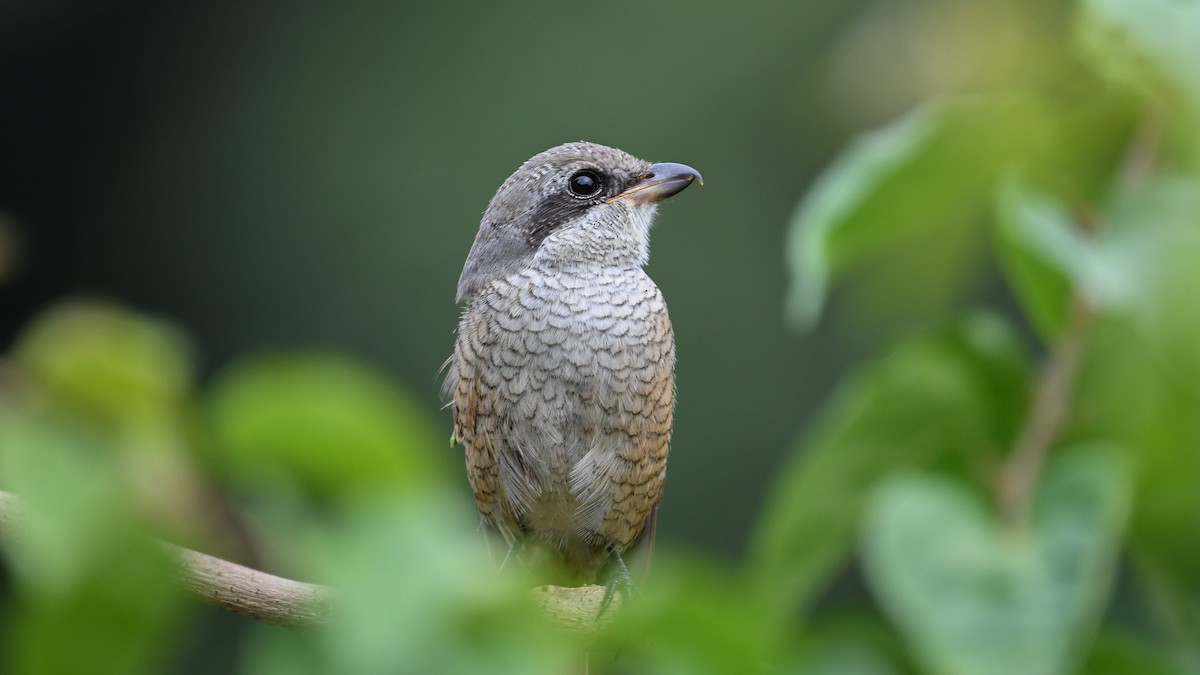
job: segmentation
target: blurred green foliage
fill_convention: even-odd
[[[221,551],[228,513],[274,572],[336,587],[336,621],[307,633],[251,625],[239,668],[254,673],[514,672],[591,672],[662,673],[771,672],[952,675],[1200,672],[1200,390],[1200,112],[1200,3],[1193,0],[1079,0],[1058,31],[1031,34],[1042,60],[1017,58],[1006,29],[999,49],[1012,57],[971,84],[930,85],[935,96],[882,129],[861,135],[818,179],[795,211],[786,251],[793,284],[786,313],[803,326],[820,320],[833,287],[883,271],[886,281],[842,300],[861,315],[941,302],[953,318],[897,342],[845,380],[796,446],[764,506],[746,560],[732,564],[669,548],[608,627],[589,635],[573,634],[539,614],[527,589],[538,582],[520,569],[497,570],[481,538],[446,436],[411,395],[367,364],[329,352],[278,351],[232,363],[209,385],[198,384],[185,329],[110,303],[79,301],[47,309],[0,364],[0,488],[21,496],[25,526],[0,541],[13,592],[0,606],[0,673],[160,672],[196,621],[196,607],[182,598],[155,537]],[[1042,440],[1048,461],[1035,465],[1024,518],[1003,507],[1003,482],[1029,432],[1031,404],[1061,340],[1085,344],[1081,371],[1066,393],[1062,425]],[[978,265],[997,265],[1020,312],[1014,316],[954,304]],[[961,40],[940,14],[916,12],[901,22],[928,30],[928,50]],[[831,603],[829,590],[861,574],[860,602]],[[1097,313],[1090,325],[1068,320],[1080,302]],[[1005,11],[1041,18],[1041,9],[1014,2]]]
[[[1022,532],[1004,526],[978,498],[957,481],[931,475],[893,476],[876,492],[865,516],[862,535],[864,564],[884,606],[932,673],[1013,673],[1048,674],[1070,672],[1098,618],[1114,576],[1118,543],[1129,507],[1122,469],[1105,451],[1091,448],[1067,451],[1080,454],[1058,460],[1047,469],[1039,488],[1030,525]]]
[[[973,316],[959,326],[908,342],[842,385],[778,480],[779,484],[760,521],[752,557],[751,577],[784,613],[811,605],[834,572],[842,567],[852,552],[867,499],[880,481],[896,471],[938,464],[958,464],[968,471],[995,461],[1001,450],[1011,444],[1027,402],[1028,360],[1010,329],[993,316]]]
[[[26,330],[13,358],[36,384],[48,407],[91,420],[98,426],[119,434],[174,424],[192,389],[194,376],[189,346],[182,333],[169,324],[143,318],[121,307],[102,303],[81,303],[59,307],[45,314]]]
[[[226,473],[252,485],[270,481],[272,473],[310,488],[337,494],[377,483],[392,488],[422,486],[434,478],[446,479],[447,462],[429,451],[438,447],[442,436],[408,395],[369,368],[335,356],[301,355],[274,355],[239,364],[217,380],[212,392],[208,420],[213,436],[214,459]],[[444,471],[434,476],[435,467]]]

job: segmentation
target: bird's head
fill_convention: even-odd
[[[614,148],[586,142],[574,142],[552,148],[529,159],[503,183],[488,206],[458,285],[458,301],[467,299],[492,280],[511,274],[531,265],[558,266],[585,265],[618,266],[644,265],[649,257],[648,234],[659,201],[679,192],[702,177],[696,170],[682,164],[666,163],[652,164]]]

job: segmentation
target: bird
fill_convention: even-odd
[[[582,141],[559,145],[531,157],[504,181],[487,206],[458,283],[456,301],[464,306],[442,390],[455,421],[451,442],[463,446],[468,479],[482,523],[498,531],[509,547],[505,562],[518,550],[535,543],[567,583],[595,583],[600,570],[612,560],[616,568],[604,600],[606,607],[615,584],[631,582],[623,554],[643,536],[653,542],[655,516],[663,495],[675,408],[675,339],[662,292],[643,269],[649,258],[649,235],[660,201],[704,180],[696,170],[684,164],[647,162],[616,148]]]

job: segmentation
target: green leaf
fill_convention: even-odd
[[[1131,449],[1130,460],[1136,464],[1136,504],[1130,526],[1129,558],[1157,627],[1182,651],[1191,652],[1200,673],[1200,542],[1200,496],[1191,477],[1200,474],[1200,350],[1200,305],[1195,299],[1200,280],[1200,185],[1176,178],[1153,180],[1137,191],[1118,197],[1106,211],[1113,227],[1143,232],[1155,239],[1150,291],[1140,300],[1137,316],[1108,318],[1097,324],[1089,341],[1088,357],[1080,374],[1065,435],[1074,439],[1105,438]]]
[[[1102,72],[1138,90],[1144,91],[1149,87],[1164,87],[1192,107],[1193,112],[1200,112],[1200,4],[1195,0],[1082,0],[1075,28],[1077,41],[1086,57]]]
[[[1095,644],[1089,653],[1080,671],[1089,675],[1127,675],[1133,673],[1140,675],[1182,675],[1193,671],[1185,669],[1181,662],[1168,656],[1161,646],[1148,643],[1130,634],[1125,634],[1112,631],[1104,631],[1098,636]]]
[[[1124,253],[1136,261],[1139,294],[1136,313],[1108,318],[1097,325],[1076,395],[1070,431],[1080,436],[1119,438],[1123,444],[1136,448],[1146,468],[1156,463],[1147,459],[1172,456],[1178,459],[1195,456],[1190,445],[1200,439],[1200,418],[1193,413],[1200,400],[1200,307],[1194,296],[1200,284],[1200,269],[1195,262],[1200,255],[1200,182],[1175,178],[1157,178],[1134,192],[1117,196],[1105,210],[1107,227],[1122,235],[1116,241],[1129,240]],[[1167,483],[1177,482],[1178,465],[1161,472]],[[1162,493],[1161,489],[1141,494],[1147,497]],[[1111,248],[1123,248],[1114,241]]]
[[[52,405],[75,416],[117,431],[142,431],[176,423],[193,384],[193,367],[191,346],[181,332],[172,325],[136,314],[116,305],[98,302],[74,302],[61,305],[40,315],[23,334],[15,351],[15,360]]]
[[[1144,551],[1135,554],[1136,571],[1138,580],[1158,627],[1175,648],[1181,661],[1190,664],[1189,673],[1200,673],[1200,585],[1191,569],[1185,569],[1190,560],[1184,557],[1171,559],[1160,550],[1149,549],[1143,545],[1138,546]]]
[[[215,458],[230,475],[257,482],[285,476],[317,491],[338,490],[371,485],[419,487],[442,475],[439,457],[446,455],[441,435],[435,431],[425,412],[405,392],[371,369],[342,357],[312,354],[259,357],[236,365],[219,379],[212,392],[208,418]]]
[[[850,146],[825,172],[811,188],[789,226],[789,258],[793,279],[789,311],[794,320],[805,325],[814,324],[821,311],[830,281],[837,271],[833,257],[834,239],[843,231],[851,229],[854,214],[880,183],[899,174],[928,143],[936,130],[937,114],[933,109],[921,109],[890,126],[863,136]]]
[[[910,672],[899,636],[876,613],[866,614],[836,615],[830,618],[823,618],[806,626],[799,640],[794,641],[797,647],[796,663],[783,671],[812,675],[897,675]]]
[[[789,226],[788,259],[793,281],[787,308],[792,319],[802,326],[810,326],[818,319],[831,281],[851,267],[890,244],[922,233],[949,227],[968,227],[984,210],[988,183],[1013,154],[1020,138],[1040,135],[1032,126],[1039,122],[1026,101],[1014,99],[940,101],[920,108],[887,127],[860,137],[819,177],[801,203]]]
[[[1067,317],[1069,300],[1072,292],[1072,282],[1061,266],[1054,264],[1080,247],[1076,240],[1082,236],[1075,232],[1072,219],[1063,206],[1039,194],[1028,193],[1014,177],[1003,183],[998,200],[999,209],[998,248],[1005,273],[1032,324],[1045,339],[1060,334]],[[1047,260],[1047,254],[1058,253],[1056,258]]]
[[[1183,151],[1182,164],[1194,171],[1200,167],[1200,62],[1200,0],[1083,0],[1075,22],[1075,40],[1085,58],[1099,72],[1150,101],[1156,111],[1154,122],[1164,128],[1156,130],[1164,139],[1159,155],[1169,155],[1177,148]]]
[[[986,463],[1011,443],[1027,399],[1027,361],[1015,337],[999,319],[977,315],[945,333],[907,343],[845,384],[794,452],[794,459],[774,486],[753,542],[750,572],[762,590],[783,611],[806,604],[850,554],[866,497],[879,481],[897,470],[928,465],[951,456],[963,464]]]
[[[87,435],[75,433],[60,419],[21,418],[0,412],[0,486],[21,498],[22,524],[19,537],[1,540],[13,582],[12,601],[0,604],[0,671],[17,675],[65,675],[84,672],[160,673],[180,602],[171,581],[172,566],[141,526],[112,454],[96,447]]]
[[[1025,184],[1014,175],[1002,183],[998,198],[1000,250],[1006,273],[1033,323],[1045,337],[1051,338],[1060,332],[1068,312],[1069,297],[1077,291],[1095,308],[1108,313],[1131,312],[1147,301],[1152,288],[1151,277],[1159,252],[1154,235],[1156,223],[1139,223],[1137,227],[1125,227],[1123,222],[1104,222],[1096,232],[1085,232],[1079,222],[1081,215],[1071,213],[1061,201]]]
[[[1091,199],[1106,186],[1123,152],[1135,115],[1130,101],[1105,91],[1093,81],[1084,79],[1052,99],[1019,92],[987,97],[937,100],[920,108],[887,127],[857,138],[818,178],[800,204],[789,226],[787,257],[792,279],[787,307],[790,318],[802,327],[812,326],[820,316],[831,282],[855,266],[898,266],[906,274],[892,273],[916,293],[922,278],[935,277],[929,266],[956,268],[961,279],[980,265],[977,239],[963,232],[977,226],[989,212],[994,182],[1015,166],[1042,184],[1082,199]],[[921,288],[921,296],[936,294],[938,287]],[[896,294],[893,282],[887,304],[897,303]]]
[[[769,666],[778,663],[787,625],[777,620],[761,603],[761,597],[751,592],[730,571],[697,558],[678,558],[667,552],[656,552],[653,573],[643,589],[636,592],[631,601],[623,605],[611,628],[605,631],[601,642],[617,659],[614,665],[639,664],[627,672],[651,674],[665,673],[694,674],[754,673],[773,672]]]
[[[1085,448],[1049,463],[1039,486],[1029,527],[1023,530],[1003,526],[978,497],[957,481],[932,475],[899,476],[885,484],[873,498],[864,522],[863,559],[869,582],[918,657],[931,672],[949,675],[1062,675],[1072,671],[1100,615],[1111,586],[1130,496],[1121,464],[1110,449]]]
[[[900,671],[883,656],[869,646],[850,641],[833,640],[827,644],[823,644],[803,661],[794,671],[803,675],[899,675]]]
[[[1200,378],[1200,357],[1196,349],[1200,335],[1200,303],[1196,302],[1195,293],[1200,281],[1200,268],[1195,264],[1200,251],[1200,177],[1161,177],[1135,193],[1120,196],[1111,207],[1113,221],[1126,230],[1148,232],[1154,241],[1153,258],[1148,265],[1154,272],[1152,294],[1145,300],[1148,307],[1150,344],[1161,356],[1165,365],[1181,384],[1195,391]]]
[[[1064,202],[1011,174],[1001,185],[997,197],[999,244],[1004,270],[1033,323],[1048,339],[1058,334],[1068,311],[1068,299],[1073,291],[1081,293],[1093,307],[1109,315],[1127,314],[1143,320],[1159,311],[1166,268],[1163,263],[1179,245],[1180,234],[1200,225],[1192,210],[1199,204],[1195,185],[1176,178],[1158,177],[1135,191],[1117,193],[1099,214],[1072,213]],[[1084,231],[1083,219],[1097,221],[1086,226],[1092,231]]]
[[[344,501],[337,520],[304,520],[293,523],[285,557],[302,577],[321,579],[339,591],[335,610],[339,620],[309,634],[281,634],[277,629],[259,628],[248,649],[252,672],[369,674],[378,673],[563,673],[573,669],[575,639],[549,625],[535,606],[531,581],[518,566],[499,571],[488,557],[484,541],[470,524],[477,521],[469,503],[455,496],[430,491]]]

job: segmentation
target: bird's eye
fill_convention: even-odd
[[[568,183],[568,188],[572,195],[579,198],[590,198],[594,197],[600,193],[605,185],[603,179],[599,174],[594,171],[585,169],[574,174],[570,179]]]

